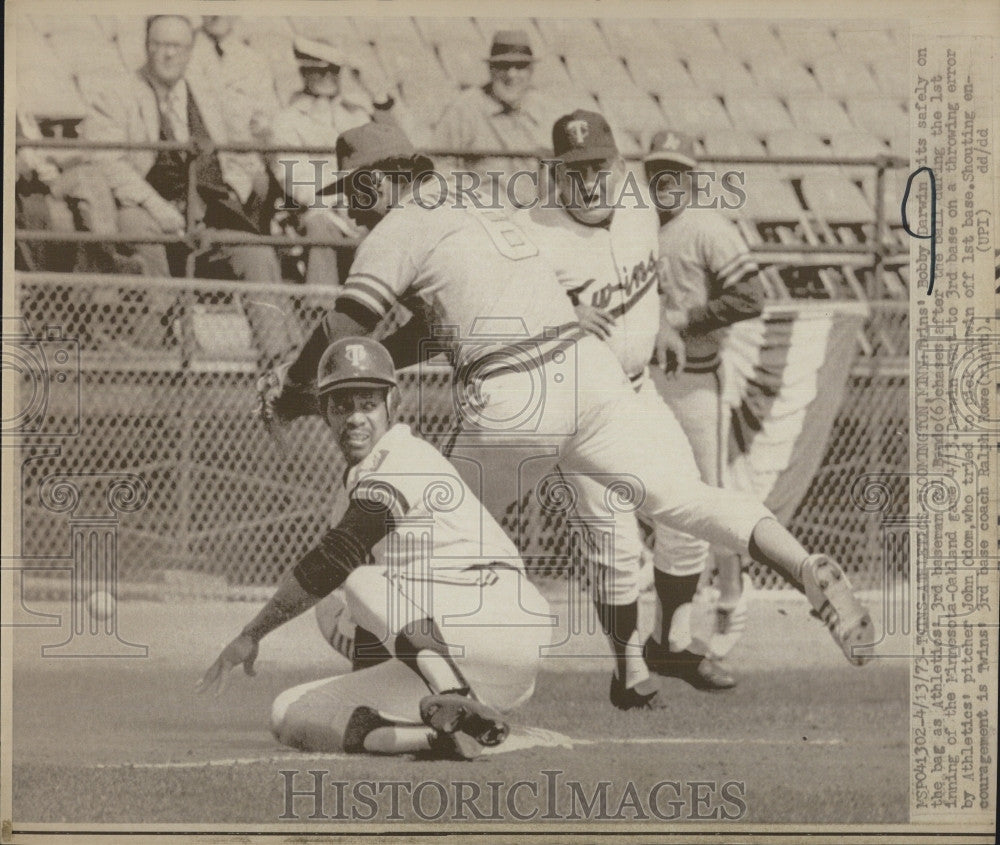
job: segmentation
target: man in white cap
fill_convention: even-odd
[[[331,44],[299,37],[294,40],[294,52],[302,78],[303,89],[274,119],[272,139],[274,144],[292,147],[325,147],[333,150],[340,135],[345,131],[373,121],[391,121],[395,101],[384,85],[377,81],[370,83],[367,91],[363,80],[358,84],[344,54]],[[274,157],[273,172],[285,190],[286,202],[292,202],[303,209],[301,219],[308,237],[336,239],[341,236],[354,237],[359,233],[342,212],[336,211],[333,193],[326,195],[323,190],[333,184],[337,177],[338,163],[334,156],[327,157],[318,173],[313,162],[325,158],[316,154],[279,153]],[[341,266],[335,249],[322,247],[310,249],[306,273],[307,284],[339,284]]]

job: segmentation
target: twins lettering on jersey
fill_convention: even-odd
[[[658,263],[656,256],[651,252],[648,259],[635,265],[630,273],[626,267],[622,267],[622,281],[607,284],[601,288],[591,292],[591,306],[608,310],[616,292],[622,291],[623,302],[612,311],[612,315],[617,317],[626,312],[643,297],[649,288],[659,280]],[[597,279],[591,278],[571,293],[578,302],[582,295]]]

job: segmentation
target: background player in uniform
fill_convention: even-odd
[[[540,490],[558,462],[569,472],[587,474],[606,486],[633,486],[641,515],[752,556],[803,588],[851,663],[865,662],[853,647],[869,642],[870,616],[854,595],[838,564],[824,555],[810,555],[762,504],[747,495],[703,484],[683,431],[665,405],[644,404],[631,387],[613,351],[583,329],[551,266],[525,232],[504,212],[448,196],[443,185],[433,192],[415,177],[420,159],[402,133],[387,125],[371,124],[344,133],[338,140],[336,155],[348,174],[344,183],[351,217],[371,230],[359,247],[351,271],[333,309],[324,316],[295,361],[262,384],[262,413],[287,419],[310,411],[308,383],[317,352],[339,337],[373,332],[398,300],[439,332],[431,344],[409,343],[410,359],[396,359],[397,365],[410,363],[429,350],[445,352],[454,378],[455,411],[461,421],[447,453],[491,515],[498,517],[526,491]],[[629,653],[618,646],[630,639],[615,632],[615,686],[627,686]],[[656,340],[661,356],[681,338],[662,325]]]
[[[240,663],[252,675],[260,639],[343,584],[351,617],[395,657],[350,674],[307,683],[283,692],[273,703],[272,730],[281,743],[306,750],[384,753],[429,752],[465,760],[477,756],[482,746],[500,744],[509,731],[499,711],[512,709],[527,700],[533,691],[540,647],[548,643],[552,632],[547,602],[526,579],[518,552],[498,524],[485,515],[452,466],[435,448],[411,434],[409,426],[392,423],[398,400],[393,362],[388,352],[372,339],[356,337],[335,341],[321,358],[317,381],[318,403],[348,466],[345,485],[350,501],[345,515],[285,577],[272,599],[224,650],[199,683],[203,690],[221,684],[224,674]],[[409,534],[431,535],[429,560],[420,555],[421,542],[406,543]],[[461,616],[463,625],[447,624]]]
[[[656,374],[657,388],[673,410],[690,441],[703,481],[720,487],[724,481],[729,415],[723,411],[719,350],[721,337],[729,325],[761,315],[765,295],[755,261],[735,225],[714,208],[688,208],[692,200],[692,170],[697,164],[693,140],[680,132],[666,131],[657,133],[644,160],[648,184],[655,187],[660,224],[659,252],[664,298],[664,320],[680,332],[686,343],[684,366],[670,379]],[[708,658],[717,662],[732,648],[744,628],[746,613],[739,556],[716,548],[719,597],[716,618],[716,634],[710,642]],[[688,539],[669,529],[657,537],[657,545],[663,544],[673,557],[685,555]],[[678,587],[689,601],[698,586],[698,578],[692,577]]]
[[[657,216],[649,198],[624,191],[624,165],[608,122],[598,113],[579,110],[560,118],[553,126],[556,202],[536,203],[526,214],[526,230],[552,264],[583,325],[610,345],[637,394],[646,402],[663,403],[648,373],[660,323]],[[678,676],[699,687],[715,689],[731,687],[734,680],[710,659],[683,650],[690,640],[690,599],[710,554],[707,542],[657,524],[654,550],[654,581],[660,607],[659,629],[644,650],[650,667],[661,674]],[[602,620],[625,612],[638,601],[638,572],[645,546],[634,512],[608,509],[604,486],[584,475],[569,478],[577,492],[576,511],[581,518],[613,520],[614,552],[611,560],[598,559],[601,543],[589,544],[595,598]],[[630,633],[632,651],[642,652],[637,629]],[[641,676],[647,665],[638,657],[629,667]],[[683,645],[670,655],[665,644],[672,641]],[[660,431],[650,430],[651,437],[661,437]]]

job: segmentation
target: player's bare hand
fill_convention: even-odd
[[[592,306],[581,304],[574,307],[581,327],[604,341],[609,338],[615,322],[614,317],[606,310]]]
[[[683,371],[686,361],[686,345],[680,333],[666,322],[661,322],[661,326],[657,336],[655,346],[657,359],[667,374]]]
[[[213,689],[216,696],[220,695],[225,686],[228,673],[239,664],[243,665],[245,673],[249,676],[257,675],[253,665],[259,653],[259,645],[255,640],[245,634],[241,634],[228,644],[216,660],[197,683],[196,690],[202,694]]]

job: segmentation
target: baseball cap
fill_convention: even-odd
[[[333,67],[338,69],[346,63],[345,57],[337,47],[327,43],[301,37],[295,37],[293,44],[294,56],[300,68],[320,68]]]
[[[554,125],[552,136],[555,157],[565,162],[570,162],[617,157],[619,153],[611,128],[603,116],[595,112],[580,109],[559,118]]]
[[[668,130],[657,132],[650,143],[650,151],[644,158],[645,163],[675,164],[690,168],[697,167],[697,161],[693,138],[682,133]]]
[[[335,148],[339,169],[344,173],[333,183],[324,189],[323,193],[335,193],[341,191],[349,175],[359,170],[369,168],[379,162],[397,158],[425,158],[426,170],[432,167],[430,160],[418,155],[412,144],[400,128],[393,124],[372,122],[345,131],[338,137]]]
[[[537,61],[533,54],[527,33],[523,30],[502,30],[495,33],[491,46],[490,55],[486,61],[490,63],[505,62],[526,62],[533,63]]]

